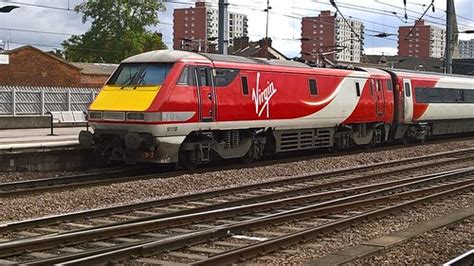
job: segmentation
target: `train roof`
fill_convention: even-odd
[[[186,59],[204,60],[208,60],[207,58],[197,53],[190,52],[186,51],[174,50],[156,50],[154,51],[147,52],[130,57],[122,61],[122,63],[166,63],[175,62]]]
[[[306,68],[312,68],[308,65],[300,62],[283,60],[279,60],[256,58],[244,57],[231,55],[227,55],[204,53],[198,53],[186,51],[174,50],[158,50],[144,53],[130,57],[122,61],[122,63],[150,63],[154,62],[158,63],[162,62],[164,63],[175,62],[183,60],[201,60],[215,62],[222,62],[246,64],[270,65],[275,66],[293,67]]]
[[[468,75],[452,74],[443,73],[426,71],[419,71],[403,69],[383,68],[378,68],[389,72],[392,72],[398,75],[398,74],[425,75],[440,76],[447,77],[451,77],[464,78],[473,79],[473,76]]]
[[[313,68],[306,64],[296,61],[284,60],[267,59],[261,58],[249,57],[245,57],[230,55],[215,54],[203,53],[199,53],[212,61],[223,62],[235,63],[250,64],[268,65],[277,66],[292,67],[309,68]]]

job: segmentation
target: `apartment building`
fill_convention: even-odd
[[[217,3],[205,1],[196,1],[195,7],[176,9],[174,11],[174,25],[173,48],[177,50],[192,50],[206,52],[212,52],[216,51],[218,35],[218,10]],[[229,12],[229,26],[227,33],[228,45],[233,46],[233,38],[246,37],[248,33],[248,19],[246,15],[237,13]]]
[[[322,11],[318,17],[303,17],[302,22],[301,55],[306,61],[312,61],[316,62],[321,59],[321,54],[331,61],[340,62],[356,63],[360,62],[363,52],[364,27],[363,23],[355,20],[348,20],[347,24],[342,18],[336,17],[329,11]]]
[[[445,53],[446,36],[446,32],[444,29],[425,24],[425,20],[419,20],[414,29],[414,25],[408,26],[400,26],[398,32],[398,55],[401,56],[424,58],[443,58]]]

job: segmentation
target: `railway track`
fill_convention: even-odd
[[[452,192],[471,190],[473,185],[472,174],[474,170],[468,166],[472,164],[471,151],[448,153],[441,157],[430,156],[402,161],[299,177],[236,188],[184,196],[143,203],[7,224],[0,227],[1,238],[8,240],[0,243],[0,259],[28,264],[47,264],[81,260],[86,264],[102,261],[127,259],[131,255],[167,250],[172,252],[155,255],[147,261],[169,261],[189,263],[202,260],[204,264],[214,264],[206,256],[212,254],[214,259],[221,257],[219,250],[223,251],[243,249],[246,244],[276,239],[290,232],[277,232],[281,229],[292,231],[290,226],[284,226],[272,233],[272,229],[257,230],[280,222],[287,223],[310,214],[319,216],[317,225],[312,224],[311,229],[332,224],[341,225],[342,221],[351,217],[373,212],[373,204],[383,204],[387,208],[396,201],[408,197],[424,197],[445,196]],[[293,228],[299,233],[309,229],[302,222]],[[235,262],[234,257],[217,262]],[[251,236],[241,234],[248,232],[258,232]],[[144,259],[136,263],[147,263]],[[203,246],[187,247],[194,244]],[[360,202],[363,206],[353,205]]]
[[[34,193],[54,189],[73,187],[97,184],[103,184],[143,178],[150,174],[151,170],[144,167],[130,167],[132,168],[119,169],[107,171],[103,171],[96,173],[83,174],[67,176],[36,179],[0,183],[0,197],[13,196],[17,196],[28,193]]]
[[[88,186],[109,184],[121,182],[125,182],[137,180],[143,180],[159,178],[167,178],[184,174],[189,172],[181,170],[175,170],[172,166],[164,167],[148,167],[135,167],[130,169],[106,171],[100,173],[84,174],[68,176],[18,181],[4,183],[0,183],[0,197],[12,197],[26,194],[37,193],[57,189],[61,189],[76,188],[82,186]],[[314,155],[302,155],[291,158],[279,158],[251,163],[247,167],[265,166],[280,163],[285,163],[298,160],[313,159],[325,156],[329,156],[334,157],[348,155],[361,152],[356,150],[339,153],[322,154]],[[237,168],[242,168],[242,166],[228,165],[222,165],[212,166],[200,169],[193,173],[197,173],[215,171],[219,171]],[[467,153],[474,150],[474,149],[465,149],[465,150],[436,154],[427,157],[427,159],[448,156],[452,153],[455,157],[458,152]],[[379,147],[373,150],[385,150],[393,148],[391,145],[386,147]],[[421,158],[414,158],[411,160],[418,160]],[[437,142],[442,142],[447,140],[441,140]],[[416,145],[424,145],[422,144],[413,144]]]

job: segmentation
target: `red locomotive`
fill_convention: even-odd
[[[95,133],[83,132],[79,135],[81,144],[95,147],[105,159],[133,162],[180,163],[189,169],[216,159],[241,158],[245,160],[256,160],[266,153],[322,148],[332,148],[343,149],[361,145],[371,145],[399,140],[423,140],[431,136],[474,131],[474,81],[471,77],[369,68],[344,69],[314,68],[299,62],[260,59],[176,51],[160,50],[137,55],[123,61],[90,107],[89,120]]]

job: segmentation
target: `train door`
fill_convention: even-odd
[[[413,104],[412,91],[411,80],[409,79],[403,79],[404,93],[404,119],[405,123],[411,123],[413,118],[413,113],[414,109]]]
[[[210,122],[215,121],[215,96],[213,82],[211,76],[210,67],[196,67],[195,72],[196,76],[198,93],[199,105],[199,116],[201,122]]]
[[[381,120],[383,119],[385,111],[385,102],[384,95],[383,84],[381,80],[377,80],[375,81],[376,85],[375,95],[376,101],[376,114],[378,119]]]

